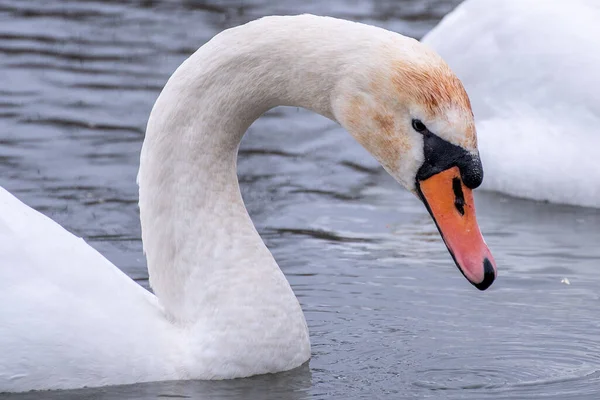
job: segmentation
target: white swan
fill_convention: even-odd
[[[600,3],[596,0],[467,0],[448,15],[422,40],[441,54],[465,85],[471,99],[476,118],[481,156],[486,169],[486,181],[483,187],[521,197],[576,205],[600,207],[600,170],[597,157],[600,144],[600,55],[597,49],[600,36]]]
[[[403,186],[419,195],[431,212],[460,270],[475,286],[485,290],[495,278],[495,265],[476,224],[471,188],[480,185],[482,177],[472,115],[465,90],[440,57],[416,41],[378,28],[320,16],[269,17],[220,33],[183,63],[171,77],[152,110],[143,147],[139,175],[142,234],[154,297],[82,241],[3,190],[0,195],[0,391],[73,388],[161,380],[234,378],[293,369],[310,358],[309,334],[303,313],[288,283],[256,231],[241,199],[236,172],[236,153],[246,128],[266,110],[281,104],[305,107],[340,122]]]

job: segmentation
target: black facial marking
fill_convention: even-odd
[[[463,216],[465,212],[464,207],[465,203],[464,198],[464,193],[463,195],[461,180],[457,177],[456,176],[453,180],[453,189],[455,196],[455,201],[454,203],[457,210]]]
[[[417,173],[417,183],[426,179],[438,173],[455,166],[459,168],[462,180],[466,187],[473,189],[477,188],[482,182],[483,178],[483,171],[481,162],[478,154],[473,154],[461,147],[450,143],[437,136],[426,129],[423,133],[425,161]]]

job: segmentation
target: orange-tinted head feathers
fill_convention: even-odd
[[[341,99],[335,106],[338,120],[384,167],[394,177],[410,190],[414,189],[414,177],[423,160],[423,137],[412,128],[412,120],[418,120],[425,124],[430,131],[446,141],[464,148],[469,151],[476,152],[476,132],[469,98],[461,82],[437,54],[413,39],[402,38],[402,43],[387,43],[375,50],[371,60],[363,60],[355,67],[362,72],[350,74],[340,89]]]

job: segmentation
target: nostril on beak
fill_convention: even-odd
[[[462,183],[460,178],[456,177],[453,180],[453,189],[455,197],[455,199],[454,203],[457,210],[461,215],[465,215],[464,204],[465,206],[464,194],[462,188]]]
[[[492,284],[495,279],[495,274],[494,269],[489,259],[486,257],[483,262],[484,272],[484,276],[483,281],[479,283],[474,285],[477,289],[481,290],[485,290]]]

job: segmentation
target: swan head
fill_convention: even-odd
[[[422,201],[432,217],[455,263],[466,278],[481,291],[487,289],[495,279],[497,272],[495,262],[481,234],[477,223],[472,190],[482,184],[483,170],[479,155],[473,114],[468,96],[461,82],[438,55],[418,42],[413,40],[395,48],[391,46],[378,49],[370,60],[357,63],[356,72],[348,71],[338,88],[338,95],[333,103],[335,117],[363,147],[367,149],[397,181]]]

